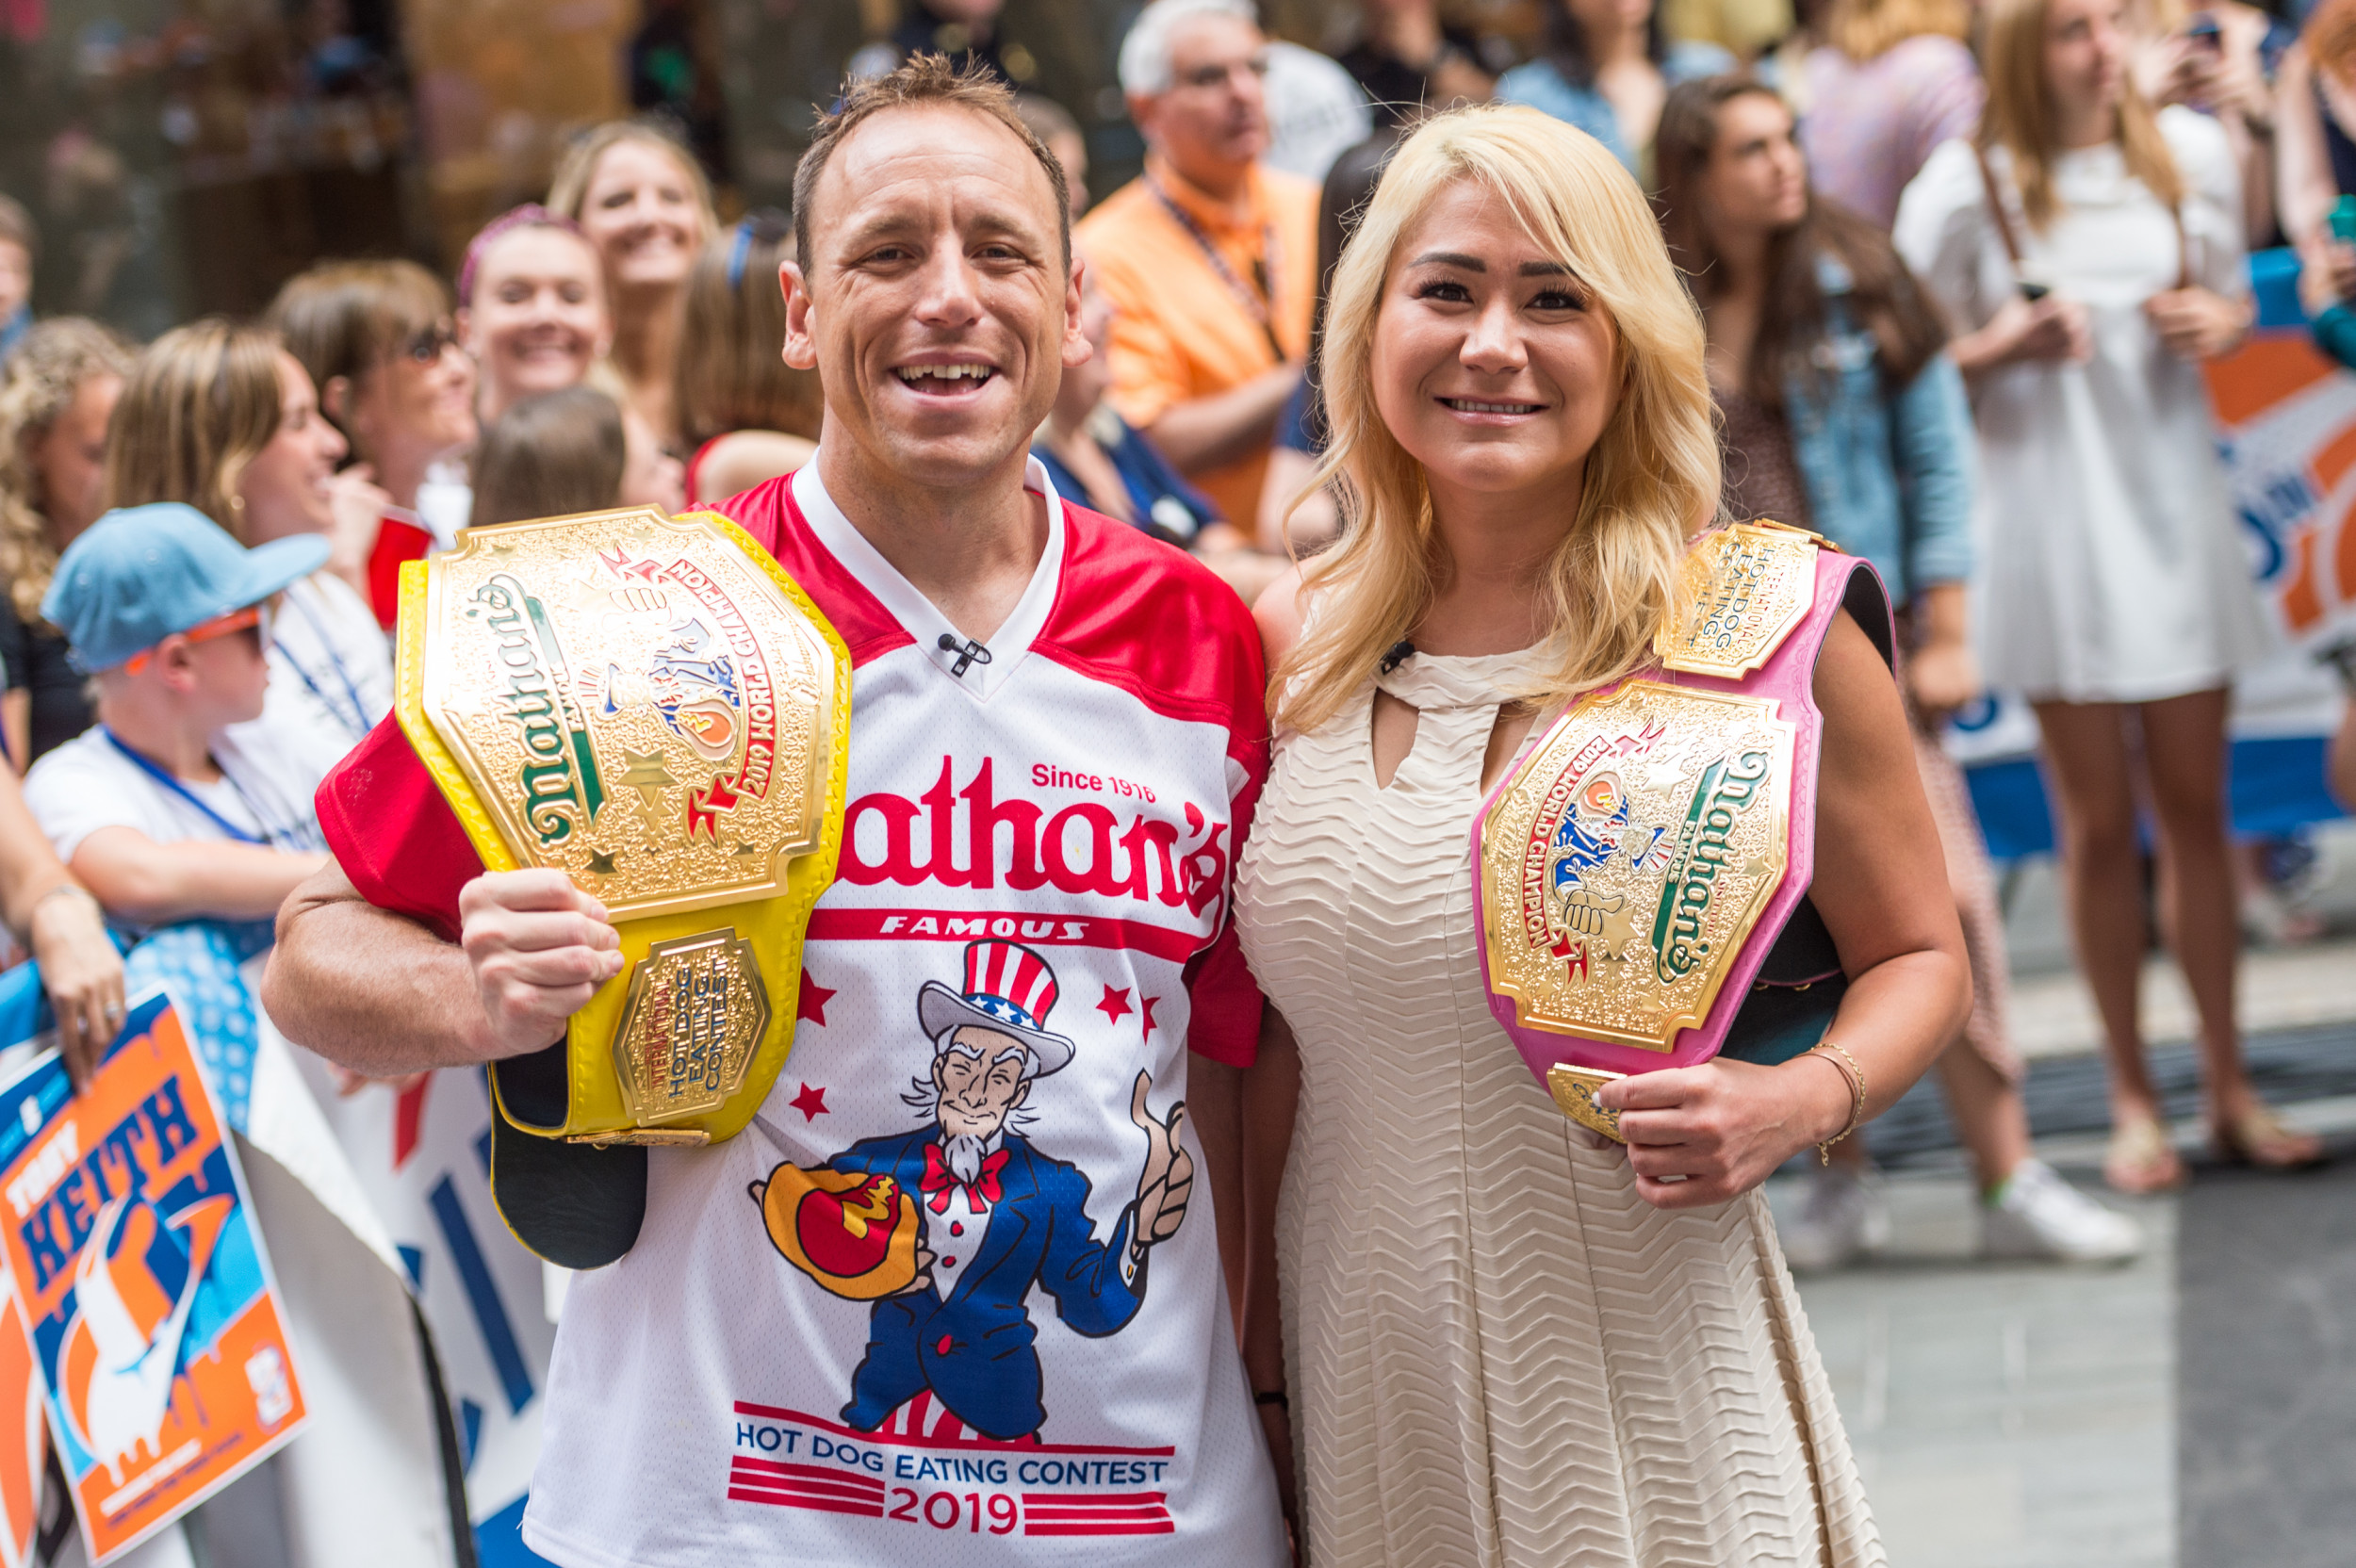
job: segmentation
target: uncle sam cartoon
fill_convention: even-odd
[[[985,939],[966,947],[963,991],[928,980],[917,997],[918,1023],[931,1045],[930,1069],[903,1099],[926,1118],[919,1128],[859,1141],[813,1170],[782,1163],[750,1190],[777,1250],[826,1291],[872,1302],[869,1341],[840,1418],[850,1428],[874,1431],[922,1392],[984,1437],[1003,1441],[1031,1436],[1045,1422],[1042,1372],[1027,1302],[1033,1289],[1047,1293],[1065,1325],[1088,1338],[1118,1334],[1143,1306],[1151,1249],[1177,1233],[1189,1201],[1193,1164],[1179,1141],[1183,1102],[1164,1121],[1147,1111],[1150,1075],[1137,1074],[1129,1109],[1148,1146],[1133,1197],[1102,1242],[1088,1211],[1089,1178],[1035,1145],[1022,1130],[1036,1087],[1073,1061],[1075,1043],[1046,1027],[1058,992],[1053,969],[1039,953],[1014,942]]]

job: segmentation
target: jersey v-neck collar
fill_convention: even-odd
[[[1044,548],[1023,595],[1001,627],[982,646],[990,653],[988,662],[967,657],[968,639],[852,525],[826,490],[815,462],[805,464],[791,481],[794,502],[817,540],[911,636],[919,652],[977,700],[987,701],[1004,686],[1044,628],[1057,592],[1066,534],[1062,502],[1044,466],[1034,456],[1027,460],[1024,489],[1041,494],[1047,505],[1048,531]],[[941,645],[945,636],[953,646]]]

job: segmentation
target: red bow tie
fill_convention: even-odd
[[[974,1215],[987,1214],[991,1203],[1001,1200],[1002,1189],[999,1173],[1008,1159],[1008,1152],[1003,1148],[986,1157],[973,1180],[966,1182],[948,1168],[941,1146],[933,1143],[925,1148],[925,1169],[920,1184],[922,1191],[929,1196],[929,1206],[935,1214],[945,1213],[955,1188],[966,1187],[970,1205]]]

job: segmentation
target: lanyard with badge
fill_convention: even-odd
[[[1239,277],[1201,224],[1163,187],[1158,179],[1148,173],[1145,184],[1169,215],[1193,239],[1216,273],[1262,331],[1274,357],[1281,364],[1288,358],[1277,336],[1272,318],[1273,288],[1271,280],[1278,270],[1278,240],[1273,224],[1263,225],[1261,255],[1252,263],[1255,287]]]
[[[291,590],[282,596],[282,602],[295,609],[302,615],[323,650],[350,705],[349,713],[295,654],[284,637],[274,637],[271,644],[306,688],[355,741],[365,740],[373,727],[367,706],[326,627],[314,610]]]
[[[198,813],[233,841],[262,847],[279,848],[281,840],[298,841],[304,837],[299,826],[273,828],[252,797],[226,768],[221,769],[221,776],[261,829],[259,835],[230,821],[197,795],[170,772],[122,741],[108,726],[99,726],[106,739],[123,757],[161,788]]]

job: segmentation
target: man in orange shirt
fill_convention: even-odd
[[[1153,0],[1122,44],[1119,71],[1130,111],[1149,146],[1144,174],[1106,199],[1075,230],[1075,240],[1118,311],[1111,342],[1114,405],[1241,528],[1252,529],[1275,423],[1303,373],[1316,288],[1317,188],[1261,165],[1269,132],[1263,86],[1265,42],[1248,0]]]

